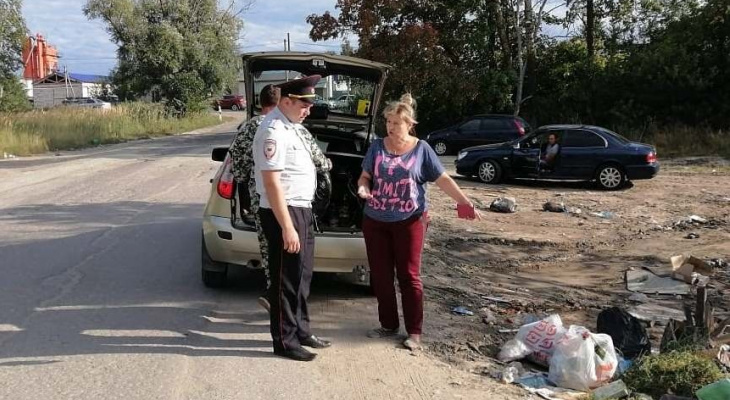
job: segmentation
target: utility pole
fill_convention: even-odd
[[[285,40],[285,51],[291,51],[290,48],[290,34],[291,33],[287,32],[287,37]],[[289,80],[289,72],[287,69],[286,74],[286,82],[290,81]]]

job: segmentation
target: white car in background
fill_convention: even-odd
[[[107,110],[111,109],[111,103],[103,101],[99,99],[93,98],[67,98],[61,103],[65,106],[70,107],[81,108],[102,109]]]

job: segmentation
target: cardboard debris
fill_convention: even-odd
[[[685,321],[686,317],[683,311],[670,308],[650,303],[651,304],[641,304],[628,309],[627,312],[640,320],[648,322],[655,322],[663,325],[668,323],[670,319],[678,321]]]
[[[628,291],[652,294],[686,295],[690,293],[691,287],[689,284],[666,277],[660,277],[649,271],[643,270],[630,270],[626,272],[626,280]]]
[[[672,271],[672,278],[691,284],[702,284],[702,281],[706,281],[707,278],[698,276],[698,274],[707,277],[711,276],[713,272],[711,266],[703,260],[690,255],[679,255],[671,257]]]

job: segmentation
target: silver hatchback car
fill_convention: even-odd
[[[343,273],[354,274],[363,283],[369,283],[369,269],[361,227],[363,203],[356,194],[356,183],[361,171],[361,162],[374,136],[374,119],[390,66],[358,58],[317,53],[283,52],[262,52],[243,54],[246,99],[255,99],[255,95],[265,84],[276,84],[301,75],[320,74],[323,78],[315,89],[322,97],[329,97],[334,90],[353,95],[356,108],[331,110],[326,104],[313,106],[309,116],[303,123],[316,138],[325,155],[332,161],[333,167],[331,171],[332,193],[327,206],[319,208],[316,214],[315,272]],[[202,235],[202,280],[206,286],[217,287],[225,284],[229,267],[260,268],[259,244],[252,218],[241,213],[236,186],[231,169],[232,163],[227,147],[213,149],[212,160],[223,162],[213,179],[209,198],[204,213]],[[251,101],[246,111],[249,119],[261,112],[257,102]]]

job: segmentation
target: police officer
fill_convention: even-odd
[[[316,171],[312,156],[312,150],[299,132],[304,129],[301,123],[308,115],[315,98],[314,87],[321,77],[314,75],[306,78],[293,80],[279,85],[281,97],[278,107],[271,111],[262,122],[255,135],[253,148],[256,189],[260,197],[259,214],[263,230],[269,244],[269,263],[271,282],[269,300],[271,305],[270,326],[275,354],[299,361],[312,361],[317,355],[302,347],[321,348],[329,347],[331,343],[313,335],[310,329],[307,302],[313,270],[314,236],[312,205],[316,187]]]

